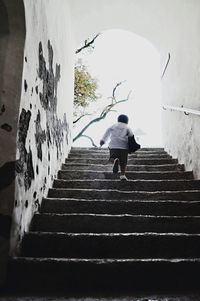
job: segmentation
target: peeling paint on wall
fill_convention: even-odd
[[[28,152],[26,148],[26,144],[27,134],[29,129],[29,125],[31,117],[31,113],[29,110],[27,111],[24,109],[22,109],[20,116],[19,122],[18,141],[17,143],[19,151],[20,157],[18,161],[18,164],[20,167],[17,172],[19,173],[18,182],[20,186],[24,185],[26,191],[30,188],[32,180],[35,178],[33,166],[32,156],[32,152],[29,145],[29,150]]]
[[[24,89],[26,93],[28,88],[27,82],[28,81],[24,80]]]
[[[25,146],[29,124],[31,117],[31,112],[29,110],[27,111],[23,108],[20,115],[19,122],[18,140],[19,146],[21,143],[21,145],[25,147]]]
[[[27,155],[27,167],[25,171],[24,178],[25,190],[29,189],[31,185],[32,180],[36,177],[35,176],[33,166],[32,152],[29,146],[29,151]]]
[[[0,111],[0,115],[2,115],[5,111],[5,105],[2,105]]]
[[[6,123],[5,122],[2,126],[1,124],[1,129],[6,130],[4,131],[11,132],[12,130],[12,126]]]
[[[39,168],[37,164],[36,166],[36,173],[38,176],[39,172]]]
[[[0,171],[3,175],[0,184],[2,217],[0,214],[0,237],[5,237],[7,248],[9,244],[10,223],[11,219],[8,215],[12,215],[13,220],[10,240],[12,254],[18,254],[20,243],[25,231],[28,231],[33,214],[40,209],[42,198],[46,196],[56,174],[69,150],[65,137],[70,134],[68,127],[65,123],[63,115],[65,111],[71,130],[72,118],[73,84],[73,46],[71,46],[71,28],[68,16],[69,6],[66,1],[59,0],[55,2],[37,1],[10,0],[5,2],[6,16],[2,17],[5,13],[0,9],[0,31],[5,28],[6,23],[8,30],[4,33],[9,33],[9,37],[2,38],[6,47],[2,47],[2,65],[6,68],[1,68],[1,84],[0,94],[1,98],[0,105],[0,132],[3,143],[1,143],[1,162]],[[0,285],[2,277],[3,267],[0,263]],[[43,18],[41,14],[43,10],[48,18]],[[40,61],[38,57],[38,48],[40,48]],[[49,36],[48,45],[46,42]],[[56,23],[56,27],[51,25]]]
[[[11,184],[15,178],[15,161],[9,161],[11,162],[7,162],[0,167],[0,180],[1,178],[0,185],[0,191],[2,190]]]
[[[42,130],[41,123],[41,115],[39,109],[38,112],[36,119],[36,130],[35,137],[37,150],[37,154],[38,158],[42,161],[42,145],[46,140],[46,135],[45,130]]]
[[[48,147],[49,147],[51,143],[55,144],[57,149],[57,158],[59,158],[59,155],[62,151],[62,146],[64,135],[64,131],[66,131],[66,136],[67,140],[69,131],[67,122],[66,118],[66,114],[64,114],[62,122],[57,116],[57,91],[58,83],[60,79],[60,65],[56,64],[56,69],[54,75],[53,64],[53,48],[49,40],[48,42],[48,61],[49,69],[47,69],[47,65],[43,53],[43,49],[42,44],[40,41],[38,51],[39,61],[39,65],[38,74],[39,78],[43,81],[43,85],[42,92],[39,93],[40,97],[40,101],[42,106],[46,112],[46,132]]]
[[[38,91],[38,86],[35,87],[36,94],[40,93]]]
[[[24,106],[21,110],[19,119],[17,147],[18,148],[17,173],[18,192],[19,194],[16,198],[15,215],[16,223],[18,228],[15,231],[14,243],[16,250],[20,249],[20,242],[23,236],[24,231],[27,231],[32,217],[35,212],[40,209],[42,198],[47,194],[49,186],[52,182],[54,178],[58,168],[62,162],[66,146],[69,142],[69,126],[67,120],[66,113],[58,115],[57,109],[58,103],[58,97],[57,95],[58,87],[61,77],[61,68],[59,64],[54,64],[54,50],[49,40],[47,49],[48,53],[47,62],[43,53],[43,46],[41,41],[38,45],[38,65],[37,74],[37,78],[34,77],[34,83],[28,78],[24,82]],[[32,89],[28,89],[28,82],[30,82]]]

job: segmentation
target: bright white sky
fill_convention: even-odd
[[[95,49],[92,51],[83,51],[77,58],[81,58],[88,69],[92,76],[98,78],[99,91],[101,98],[88,109],[92,112],[97,111],[101,112],[101,108],[110,102],[108,97],[112,95],[112,91],[117,82],[126,81],[117,90],[118,100],[126,98],[130,90],[132,91],[129,101],[115,107],[118,113],[109,113],[104,121],[101,121],[87,130],[85,134],[91,136],[97,144],[98,144],[107,127],[115,123],[119,114],[127,114],[129,117],[129,125],[133,131],[141,130],[146,134],[138,138],[143,147],[145,146],[162,146],[161,131],[161,127],[160,72],[160,57],[157,51],[148,41],[141,37],[130,32],[122,30],[109,30],[104,32],[95,40]],[[74,144],[74,146],[91,146],[90,142],[85,138],[80,138]],[[74,135],[92,118],[98,115],[94,115],[90,118],[85,118],[81,124],[74,130]]]

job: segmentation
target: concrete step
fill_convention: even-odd
[[[131,180],[123,183],[117,179],[118,175],[112,175],[112,164],[106,164],[108,156],[108,149],[80,148],[73,148],[62,169],[58,174],[59,179],[54,182],[54,188],[50,189],[47,198],[43,199],[40,212],[34,215],[30,228],[30,232],[25,234],[21,248],[22,252],[20,257],[9,260],[8,269],[8,290],[15,288],[23,292],[36,293],[40,290],[46,294],[64,291],[87,295],[109,292],[117,292],[128,295],[132,292],[156,289],[175,289],[199,289],[199,280],[197,276],[200,270],[200,182],[193,179],[191,172],[184,172],[184,166],[179,164],[176,159],[171,159],[162,148],[144,148],[130,156],[127,175]]]
[[[187,201],[165,200],[161,201],[147,200],[132,201],[109,200],[97,200],[75,199],[67,199],[45,198],[42,202],[41,209],[41,213],[83,213],[106,214],[121,214],[144,215],[174,215],[178,216],[185,215],[200,215],[200,201]]]
[[[122,232],[127,233],[156,232],[161,233],[165,232],[174,233],[200,233],[200,216],[158,216],[126,215],[116,215],[94,214],[48,214],[35,214],[32,221],[31,229],[32,231],[49,232],[60,232],[83,233],[120,233]]]
[[[116,189],[122,191],[173,191],[180,190],[178,191],[191,190],[200,190],[200,180],[131,180],[127,181],[115,180],[111,179],[111,180],[98,179],[90,180],[92,179],[86,180],[67,180],[60,179],[54,180],[53,187],[56,188],[64,188],[87,189]]]
[[[141,164],[136,165],[128,164],[127,169],[127,171],[173,171],[184,171],[184,165],[180,164],[172,164],[152,165],[139,165]],[[62,165],[62,170],[84,170],[103,171],[112,171],[112,165],[110,164],[105,165],[103,164],[97,164],[77,163],[67,163]]]
[[[98,151],[69,151],[71,152],[67,155],[70,156],[75,156],[80,157],[78,156],[88,157],[86,156],[93,157],[103,157],[108,158],[110,154],[109,150],[100,150]],[[168,156],[172,157],[165,151],[137,151],[137,152],[130,154],[128,154],[128,157],[151,157]]]
[[[193,173],[191,172],[168,171],[164,171],[160,172],[159,171],[149,172],[136,171],[134,172],[127,172],[126,174],[129,180],[130,179],[135,180],[140,179],[153,180],[174,179],[193,179]],[[111,172],[87,170],[60,170],[58,173],[58,179],[70,180],[75,179],[116,179],[117,176]]]
[[[47,233],[43,232],[31,232],[26,234],[23,240],[21,256],[32,257],[45,257],[68,258],[119,258],[123,259],[128,258],[168,258],[195,258],[199,256],[200,252],[200,234],[168,233],[130,233],[126,234],[122,233],[105,233],[101,234],[91,233],[87,234],[71,233],[59,233],[51,232]],[[37,248],[33,248],[33,246],[37,246]]]
[[[156,165],[173,164],[177,164],[179,160],[175,159],[155,158],[147,158],[149,159],[141,158],[131,158],[128,160],[128,164],[135,165]],[[88,155],[88,158],[85,158],[75,157],[72,159],[70,158],[66,159],[66,163],[77,163],[94,164],[104,164],[104,165],[108,163],[108,159],[106,159],[90,158]]]
[[[104,159],[104,160],[109,158],[109,152],[105,153],[89,153],[74,152],[70,152],[68,158],[72,159],[75,158],[89,158],[87,157],[93,158]],[[139,153],[135,152],[137,153],[127,155],[130,161],[130,159],[139,158],[148,158],[146,159],[155,158],[161,158],[170,159],[172,158],[169,154],[165,153],[151,153],[141,152]]]
[[[60,198],[69,198],[86,199],[90,200],[94,199],[115,200],[140,200],[144,199],[155,200],[183,200],[200,201],[200,190],[170,191],[156,191],[152,192],[146,191],[123,191],[111,189],[100,189],[102,190],[94,189],[75,189],[67,188],[63,189],[59,188],[49,189],[48,197],[55,198],[53,197]]]
[[[90,148],[84,147],[72,147],[71,150],[71,152],[78,151],[82,153],[85,152],[97,152],[108,151],[108,148],[104,147],[88,147]],[[147,148],[143,147],[145,148],[141,148],[136,152],[155,152],[153,151],[157,152],[161,152],[165,151],[164,148],[156,147],[151,147]]]
[[[143,292],[147,290],[168,290],[183,291],[185,290],[199,288],[199,279],[197,276],[200,269],[200,262],[199,258],[189,259],[165,259],[161,258],[147,259],[90,259],[38,258],[29,258],[13,258],[9,263],[9,275],[8,282],[19,291],[21,289],[23,293],[27,292],[30,293],[40,289],[44,292],[49,293],[54,292],[60,293],[65,291],[67,293],[91,295],[92,294],[103,293],[118,294],[120,293],[126,296],[139,290]]]

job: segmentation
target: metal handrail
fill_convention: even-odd
[[[200,117],[200,112],[199,110],[195,110],[183,107],[184,106],[180,107],[173,106],[167,105],[163,105],[163,109],[165,109],[166,111],[166,109],[178,111],[184,112],[185,115],[193,114],[195,115],[199,115]]]

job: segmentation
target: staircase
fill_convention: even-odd
[[[31,231],[23,238],[21,257],[12,258],[9,263],[9,283],[14,287],[36,291],[42,289],[50,291],[101,292],[131,292],[139,290],[173,290],[196,289],[199,285],[200,261],[200,180],[194,180],[192,172],[186,172],[183,165],[177,163],[177,159],[172,159],[162,148],[144,148],[129,156],[129,162],[127,175],[129,182],[121,182],[118,176],[111,173],[112,167],[107,163],[108,151],[89,148],[72,148],[69,157],[58,174],[58,178],[54,182],[53,188],[49,190],[48,197],[43,199],[40,213],[35,215],[32,222]]]

